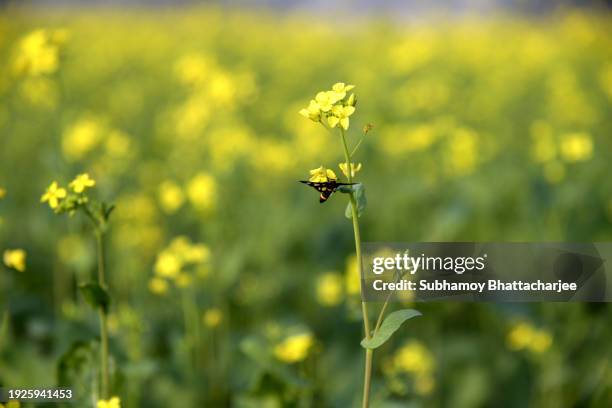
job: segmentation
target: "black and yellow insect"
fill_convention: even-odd
[[[352,185],[356,183],[344,183],[338,182],[334,180],[330,180],[325,182],[315,182],[300,180],[300,182],[312,187],[317,190],[320,194],[319,201],[323,203],[328,200],[329,197],[341,186],[348,185]]]

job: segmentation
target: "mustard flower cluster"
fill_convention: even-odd
[[[65,30],[56,30],[38,29],[28,34],[20,41],[17,54],[14,63],[14,69],[17,73],[32,76],[38,76],[52,74],[56,72],[59,66],[60,48],[66,41],[69,33]]]
[[[190,239],[184,236],[180,236],[173,239],[167,248],[163,249],[158,255],[154,267],[154,275],[149,282],[149,288],[154,294],[163,295],[169,290],[169,282],[173,282],[177,287],[182,288],[189,286],[193,282],[193,277],[189,270],[194,267],[200,267],[201,275],[206,275],[208,271],[207,266],[211,257],[211,251],[207,246],[201,243],[192,243]],[[210,321],[217,320],[211,317]]]
[[[407,393],[406,382],[402,380],[404,375],[408,375],[412,378],[414,391],[420,395],[429,395],[435,388],[435,383],[434,374],[436,365],[434,357],[427,347],[417,340],[410,340],[403,345],[395,354],[391,359],[387,360],[383,366],[383,370],[388,378],[390,387],[394,392],[402,395]]]
[[[99,408],[121,408],[121,405],[120,398],[115,396],[107,400],[98,400],[96,407]]]
[[[300,110],[299,113],[303,116],[310,119],[315,122],[319,122],[326,126],[333,128],[340,126],[343,130],[348,130],[350,122],[350,117],[355,111],[355,106],[357,101],[354,93],[348,94],[354,87],[354,85],[347,85],[344,83],[340,82],[333,85],[331,90],[318,92],[313,100],[311,100],[306,108]]]
[[[50,207],[56,213],[60,213],[67,212],[72,215],[78,208],[83,207],[89,202],[89,198],[84,194],[87,189],[96,185],[95,180],[90,177],[88,173],[76,175],[74,180],[69,183],[69,190],[60,186],[56,181],[52,182],[41,197],[41,203],[48,203]]]
[[[527,322],[522,321],[513,325],[507,335],[506,341],[509,348],[516,351],[527,350],[535,354],[541,354],[548,350],[552,344],[553,340],[552,335],[546,330],[537,328]]]
[[[21,249],[6,249],[3,254],[3,261],[6,266],[19,272],[24,272],[26,269],[26,257],[27,255],[25,250]]]

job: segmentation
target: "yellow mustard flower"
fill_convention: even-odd
[[[190,264],[204,263],[210,259],[210,249],[205,245],[200,243],[194,244],[185,236],[178,236],[172,240],[168,248],[172,253],[179,257],[182,262]]]
[[[339,124],[343,129],[348,130],[349,126],[349,118],[355,111],[355,107],[351,106],[334,106],[332,110],[332,115],[328,117],[328,123],[330,127],[334,128]]]
[[[182,263],[180,259],[173,253],[167,250],[163,250],[158,256],[155,263],[154,269],[157,274],[164,277],[169,278],[175,278],[179,273],[182,267]]]
[[[342,279],[339,274],[333,272],[329,272],[322,275],[317,279],[316,288],[316,296],[317,300],[321,305],[329,307],[336,306],[342,301],[343,295],[343,284]]]
[[[185,199],[183,191],[180,186],[175,183],[171,181],[164,181],[159,187],[158,191],[158,195],[162,209],[168,214],[171,214],[175,212],[182,206]]]
[[[566,161],[571,162],[585,161],[592,157],[593,149],[593,144],[591,136],[585,132],[578,132],[564,135],[561,140],[561,144],[560,148],[561,154]]]
[[[97,408],[121,408],[120,400],[119,397],[114,396],[108,400],[98,400],[97,404]]]
[[[315,101],[318,105],[321,112],[329,112],[333,107],[335,103],[339,100],[336,93],[332,91],[322,91],[317,93],[315,97]]]
[[[506,339],[508,347],[513,350],[519,350],[527,347],[531,340],[533,336],[534,330],[532,326],[524,322],[520,322],[512,327],[512,328],[508,334]]]
[[[184,258],[186,262],[191,263],[202,263],[206,262],[210,259],[211,253],[209,247],[203,244],[195,244],[190,246],[184,254]]]
[[[310,170],[310,175],[309,182],[325,182],[338,180],[336,174],[330,169],[328,169],[321,165],[319,168]]]
[[[314,343],[314,337],[309,333],[302,333],[289,336],[280,343],[274,347],[274,353],[275,357],[284,362],[289,363],[295,363],[303,360],[307,357],[310,350]]]
[[[82,158],[99,144],[104,135],[104,127],[97,121],[89,118],[79,120],[71,125],[63,132],[62,139],[62,150],[66,158],[72,161],[78,160]]]
[[[353,177],[360,171],[362,167],[361,163],[356,164],[352,162],[350,166],[351,168],[350,174],[352,178]],[[348,177],[349,176],[348,167],[346,163],[341,163],[340,162],[339,167],[343,174]]]
[[[212,175],[205,173],[199,173],[190,181],[187,187],[187,193],[190,200],[195,207],[201,210],[207,210],[211,209],[215,206],[217,194],[217,185],[216,181]]]
[[[321,114],[321,109],[319,104],[315,100],[311,100],[307,108],[304,108],[299,111],[300,114],[305,117],[312,120],[313,121],[317,122],[320,120]]]
[[[202,319],[205,326],[211,328],[215,328],[220,324],[223,319],[223,315],[220,309],[216,308],[210,308],[204,312]]]
[[[168,284],[166,280],[158,277],[154,277],[150,279],[148,286],[150,291],[155,294],[160,295],[164,295],[168,290]]]
[[[20,45],[19,54],[15,62],[15,70],[20,73],[23,73],[34,76],[49,74],[55,73],[59,65],[59,50],[57,45],[53,42],[49,30],[39,29],[30,33],[20,41]]]
[[[6,189],[5,189],[1,187],[0,188],[0,199],[3,199],[6,195]]]
[[[96,182],[91,178],[88,173],[77,175],[77,176],[69,185],[75,193],[82,193],[88,188],[95,186]]]
[[[9,401],[5,404],[0,403],[0,408],[19,408],[21,407],[20,402],[15,400],[10,400],[12,401]]]
[[[399,349],[393,360],[394,366],[397,371],[408,372],[420,375],[430,374],[434,368],[434,358],[428,349],[421,343],[415,340],[411,340]]]
[[[543,329],[538,329],[526,322],[519,322],[514,324],[508,334],[506,340],[508,347],[512,350],[528,350],[534,353],[539,354],[544,352],[549,349],[552,344],[552,337],[550,333]]]
[[[552,344],[552,337],[550,333],[543,330],[539,330],[535,332],[530,345],[529,348],[532,352],[537,353],[542,353],[549,349]]]
[[[332,86],[332,90],[335,94],[338,101],[345,98],[347,92],[351,90],[356,86],[352,85],[346,85],[345,83],[339,82]]]
[[[45,193],[41,196],[41,203],[48,202],[50,207],[53,209],[57,208],[61,199],[65,198],[67,193],[65,189],[58,186],[58,184],[55,180],[47,189]]]
[[[20,272],[24,272],[26,269],[26,259],[27,253],[22,249],[6,249],[3,254],[3,261],[6,266],[14,269]]]

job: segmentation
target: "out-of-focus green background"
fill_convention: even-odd
[[[357,177],[367,186],[368,207],[361,220],[364,241],[609,241],[612,237],[612,111],[612,20],[608,11],[564,9],[537,16],[502,12],[484,16],[434,14],[421,18],[396,19],[337,13],[250,11],[227,8],[149,9],[3,9],[0,18],[0,252],[21,249],[27,253],[24,272],[0,266],[0,387],[51,386],[67,380],[82,397],[97,388],[97,314],[83,300],[76,287],[96,273],[95,242],[85,218],[55,215],[39,197],[54,179],[64,186],[77,174],[87,172],[98,182],[91,195],[117,204],[107,243],[108,273],[112,298],[110,325],[114,392],[126,407],[214,407],[349,407],[360,402],[363,356],[359,342],[362,336],[351,224],[343,215],[347,197],[339,194],[320,206],[315,192],[295,182],[322,164],[335,169],[343,159],[339,139],[297,113],[315,93],[341,81],[356,85],[357,111],[351,118],[350,141],[353,145],[366,122],[374,125],[357,157],[364,167]],[[372,402],[375,407],[438,406],[605,407],[612,401],[611,355],[612,313],[606,304],[473,304],[433,303],[415,305],[425,315],[408,323],[375,354]],[[197,263],[173,265],[178,248],[197,250]]]

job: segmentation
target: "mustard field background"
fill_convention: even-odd
[[[361,220],[363,241],[609,241],[612,237],[612,59],[610,12],[565,10],[545,15],[434,16],[413,19],[218,9],[122,9],[52,10],[4,8],[0,15],[0,248],[0,387],[72,386],[80,400],[68,406],[95,406],[99,366],[97,316],[76,287],[96,275],[96,244],[86,218],[55,215],[39,198],[53,180],[65,187],[77,174],[88,173],[96,182],[89,195],[116,205],[106,242],[107,276],[111,301],[109,316],[112,388],[124,407],[350,407],[360,403],[363,359],[358,276],[350,221],[343,217],[347,197],[337,193],[321,206],[316,192],[296,182],[321,165],[336,169],[343,159],[338,138],[298,114],[316,92],[339,82],[354,84],[358,102],[348,137],[355,144],[364,124],[374,124],[355,160],[364,164],[359,176],[367,188],[368,206]],[[612,400],[611,346],[612,313],[607,304],[463,304],[447,302],[411,305],[424,314],[408,323],[374,355],[372,407],[606,407]]]

